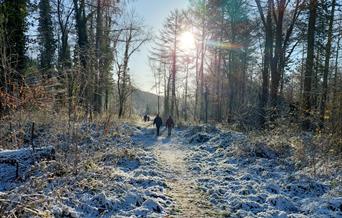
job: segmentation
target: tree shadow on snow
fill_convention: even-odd
[[[138,144],[143,145],[145,148],[148,147],[154,146],[158,140],[158,137],[156,136],[156,132],[155,128],[146,128],[142,129],[142,134],[132,136],[133,141]]]

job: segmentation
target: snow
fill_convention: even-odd
[[[189,169],[198,176],[197,182],[200,188],[209,195],[210,202],[218,208],[229,213],[231,217],[342,217],[341,191],[339,196],[330,195],[334,193],[329,184],[329,180],[321,181],[304,174],[296,170],[293,163],[288,159],[282,160],[282,164],[279,161],[277,153],[265,144],[253,144],[249,142],[247,137],[243,134],[229,131],[224,133],[215,129],[207,130],[211,128],[203,127],[185,131],[182,135],[192,139],[205,134],[207,140],[189,140],[183,139],[183,145],[192,149],[192,154],[187,158],[190,163]]]
[[[50,158],[52,157],[48,155],[54,155],[55,152],[53,147],[48,147],[38,148],[34,151],[29,148],[25,148],[14,150],[2,150],[0,153],[0,191],[3,191],[11,189],[17,185],[14,183],[20,183],[20,179],[24,179],[30,168],[38,159]],[[18,173],[17,170],[17,164],[18,166]],[[17,176],[17,172],[18,174],[18,179]]]
[[[164,206],[172,204],[172,200],[164,194],[166,184],[159,172],[158,166],[152,164],[157,162],[154,155],[142,149],[143,145],[137,147],[130,136],[141,134],[141,130],[136,126],[125,124],[116,129],[111,129],[111,134],[104,138],[100,127],[92,125],[83,125],[80,130],[84,132],[85,137],[81,138],[79,143],[80,157],[77,176],[73,175],[73,163],[72,159],[60,162],[56,161],[41,161],[37,163],[29,162],[32,151],[27,149],[8,151],[0,151],[0,157],[11,157],[12,153],[23,153],[19,157],[20,164],[25,166],[27,177],[22,181],[15,181],[15,173],[10,165],[6,171],[11,177],[3,175],[6,180],[0,180],[0,185],[2,191],[0,199],[6,199],[0,203],[8,212],[20,204],[28,204],[33,209],[41,212],[49,211],[50,215],[56,217],[112,217],[159,217],[165,214]],[[67,136],[60,136],[61,142],[60,148],[62,152],[66,149],[72,149],[67,147]],[[34,203],[31,198],[39,193],[39,201]],[[27,217],[35,215],[26,211]],[[2,167],[0,173],[6,169]]]
[[[22,210],[20,205],[25,205],[37,213],[47,213],[53,217],[163,217],[173,213],[181,217],[193,216],[201,211],[203,200],[208,201],[207,210],[219,211],[207,217],[225,216],[233,217],[342,217],[341,175],[337,175],[331,184],[331,178],[321,179],[313,178],[303,170],[299,170],[290,158],[284,158],[265,143],[252,143],[245,134],[233,131],[223,131],[215,127],[204,125],[175,130],[171,139],[163,137],[155,138],[153,128],[147,128],[127,123],[116,128],[112,128],[107,136],[103,136],[103,129],[97,125],[82,124],[80,129],[85,135],[79,141],[78,173],[74,174],[74,161],[72,154],[66,154],[65,159],[63,152],[68,151],[68,136],[59,135],[60,143],[56,148],[59,159],[36,162],[32,161],[32,150],[24,149],[0,151],[0,158],[17,158],[20,164],[20,174],[25,176],[20,180],[15,180],[15,166],[1,163],[0,174],[0,208],[7,214],[15,210],[18,216],[30,217],[36,215]],[[181,197],[203,199],[181,199]],[[194,211],[186,212],[191,207]]]

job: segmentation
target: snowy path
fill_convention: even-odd
[[[185,159],[190,151],[178,144],[176,140],[164,139],[160,138],[153,149],[155,155],[158,157],[159,163],[164,172],[168,186],[167,195],[176,202],[175,208],[169,211],[170,215],[185,217],[219,217],[220,213],[216,213],[208,201],[208,196],[197,188],[194,176],[187,168],[187,163]]]
[[[151,154],[156,160],[151,167],[159,170],[166,185],[164,192],[173,203],[165,207],[166,217],[299,217],[341,217],[342,199],[337,185],[333,191],[328,182],[319,181],[300,171],[296,171],[291,159],[283,159],[281,164],[274,152],[263,147],[258,150],[245,150],[252,145],[244,134],[232,131],[223,132],[213,127],[200,126],[176,131],[171,138],[155,137],[152,129],[143,128],[142,133],[136,138],[136,142],[144,145],[146,152]]]
[[[191,149],[190,149],[182,143],[182,136],[179,135],[180,132],[174,132],[171,138],[165,137],[166,131],[162,132],[162,136],[158,137],[154,137],[154,128],[144,128],[143,126],[142,132],[139,136],[135,137],[135,142],[138,144],[143,144],[146,150],[152,154],[156,158],[157,162],[150,168],[157,168],[163,176],[163,178],[166,182],[167,187],[165,190],[167,196],[175,202],[167,208],[166,207],[167,217],[185,217],[183,218],[192,217],[223,217],[221,213],[214,208],[209,201],[209,196],[198,187],[198,183],[195,182],[197,178],[189,168],[189,162],[187,161],[187,157],[191,156]]]
[[[79,171],[76,177],[72,168],[57,161],[43,161],[27,167],[26,179],[22,181],[4,180],[1,175],[16,174],[11,165],[8,170],[0,169],[0,215],[11,216],[15,210],[20,217],[31,217],[38,213],[50,214],[51,217],[138,217],[142,218],[153,217],[157,218],[218,217],[263,217],[267,218],[342,217],[342,174],[340,170],[333,179],[318,179],[307,174],[305,169],[296,168],[291,158],[278,158],[277,154],[269,148],[251,144],[247,136],[242,133],[221,130],[211,126],[196,126],[176,130],[171,138],[155,137],[153,128],[139,124],[124,124],[110,131],[114,133],[103,139],[96,125],[87,128],[86,137],[80,142],[81,160],[78,166]],[[27,205],[29,210],[23,212],[22,205]],[[20,161],[25,164],[25,160]]]

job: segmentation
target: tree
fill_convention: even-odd
[[[282,96],[284,87],[285,79],[285,67],[287,67],[289,62],[290,62],[290,58],[300,41],[300,39],[292,39],[293,35],[294,35],[295,27],[298,26],[298,20],[303,10],[305,1],[300,0],[296,0],[292,6],[292,9],[290,9],[290,1],[286,1],[281,4],[278,4],[278,8],[279,14],[277,19],[279,20],[282,8],[284,7],[285,12],[283,16],[283,25],[278,20],[277,30],[279,31],[275,41],[279,43],[278,50],[276,45],[276,50],[275,58],[277,58],[276,64],[277,64],[276,71],[277,69],[278,76],[276,76],[276,80],[274,86],[273,96],[274,101],[272,106],[278,111],[278,106],[279,98],[278,100],[279,82],[280,84],[280,93]],[[280,34],[280,33],[285,26],[287,30]]]
[[[117,43],[117,48],[115,51],[115,59],[117,78],[117,90],[119,107],[118,112],[118,117],[121,118],[125,115],[125,105],[129,96],[132,94],[133,88],[131,85],[131,79],[129,73],[129,62],[132,55],[145,43],[150,40],[149,33],[144,31],[144,27],[139,21],[134,18],[134,14],[128,14],[125,18],[121,29],[118,34]]]
[[[185,69],[186,73],[185,78],[185,82],[184,99],[184,120],[187,121],[188,121],[188,114],[189,106],[188,102],[189,96],[189,73],[190,67],[189,65],[191,64],[191,60],[188,56],[186,57],[185,58]]]
[[[75,52],[79,57],[80,63],[82,68],[80,72],[81,72],[81,80],[85,82],[81,84],[80,90],[81,89],[80,93],[79,100],[87,110],[87,114],[91,114],[91,103],[92,99],[90,99],[92,95],[91,93],[90,86],[87,84],[92,81],[90,81],[89,69],[87,63],[87,57],[89,54],[89,50],[88,31],[87,26],[89,17],[86,13],[86,7],[85,0],[73,0],[74,7],[75,19],[77,35],[77,48]]]
[[[151,62],[158,62],[155,64],[159,70],[159,71],[163,73],[164,83],[164,116],[171,114],[171,116],[175,116],[178,109],[176,93],[176,89],[177,79],[179,71],[180,51],[179,45],[180,35],[182,31],[183,20],[183,16],[181,12],[177,10],[170,13],[166,20],[163,27],[158,36],[154,42],[155,46],[152,51],[150,56]]]
[[[117,31],[113,28],[118,22],[116,21],[117,17],[118,11],[117,1],[110,1],[98,0],[94,1],[95,5],[84,0],[73,0],[73,4],[77,36],[77,47],[74,52],[79,56],[80,63],[82,68],[81,73],[82,81],[80,94],[79,98],[82,105],[86,110],[86,114],[91,116],[93,112],[99,114],[103,111],[108,109],[109,105],[109,98],[112,81],[111,71],[114,58],[114,51],[116,43],[116,36],[113,36],[113,32]]]
[[[47,76],[47,74],[53,67],[54,58],[56,46],[56,42],[54,38],[54,30],[52,20],[52,16],[50,2],[49,0],[40,0],[39,5],[39,10],[38,29],[39,35],[38,37],[40,49],[40,67],[42,71],[43,71],[45,76]]]
[[[165,74],[164,72],[163,74],[162,64],[162,60],[157,57],[153,57],[151,56],[150,55],[149,60],[150,67],[153,73],[155,81],[154,88],[156,89],[157,101],[157,114],[160,114],[161,103],[160,100],[161,91],[163,79],[163,77]],[[146,114],[148,114],[147,111]],[[154,55],[156,55],[155,53]]]
[[[4,45],[6,48],[6,53],[11,70],[11,74],[9,78],[11,78],[11,83],[18,85],[19,87],[23,85],[23,77],[24,79],[23,71],[25,67],[26,58],[25,54],[26,50],[26,37],[25,32],[27,28],[26,18],[27,14],[27,0],[4,0],[1,5],[1,12],[3,16],[4,24],[3,22],[4,32]],[[13,91],[13,88],[10,89]]]
[[[310,0],[309,9],[309,20],[307,34],[307,50],[306,65],[304,77],[304,82],[303,103],[304,116],[306,118],[303,124],[304,129],[309,129],[310,127],[310,122],[309,118],[311,111],[311,102],[312,92],[311,94],[312,82],[313,70],[314,60],[315,38],[316,13],[317,11],[317,0]]]
[[[321,99],[320,112],[320,117],[321,125],[324,125],[325,117],[326,106],[328,91],[328,76],[330,69],[330,65],[331,51],[333,36],[333,29],[335,10],[336,4],[336,0],[332,0],[331,12],[329,18],[329,24],[327,44],[325,50],[325,59],[323,77],[323,91]]]
[[[179,68],[177,63],[179,56],[179,36],[182,30],[182,17],[181,13],[177,10],[171,12],[167,19],[163,29],[161,33],[161,40],[165,49],[166,55],[169,59],[170,66],[170,81],[171,85],[168,85],[168,88],[171,88],[170,111],[170,115],[174,117],[176,114],[177,107],[176,100],[176,83],[178,68]],[[168,108],[165,104],[163,108]],[[168,93],[170,92],[168,89]],[[169,102],[166,103],[169,104]]]
[[[73,0],[74,6],[77,35],[78,44],[80,51],[80,60],[82,65],[86,70],[87,63],[86,58],[88,43],[87,20],[89,19],[86,14],[85,0]]]
[[[26,63],[26,37],[25,32],[27,28],[26,18],[27,16],[27,2],[24,0],[3,0],[0,4],[0,117],[9,111],[9,109],[14,109],[19,106],[18,103],[23,94],[21,91],[24,85],[24,71]],[[14,103],[13,99],[18,99]],[[7,101],[11,99],[13,100],[11,102]]]
[[[58,66],[63,69],[62,70],[66,67],[70,68],[71,64],[71,59],[70,46],[68,41],[72,22],[71,17],[74,11],[74,9],[70,3],[68,4],[67,0],[56,0],[55,4],[56,8],[57,19],[60,31],[60,45],[58,53]]]
[[[204,0],[199,2],[199,3],[195,9],[195,13],[198,18],[199,21],[198,28],[200,31],[199,33],[200,37],[198,49],[199,54],[197,58],[199,59],[197,70],[198,79],[197,77],[199,88],[197,85],[198,98],[197,102],[199,103],[199,117],[200,121],[205,119],[206,112],[205,114],[206,102],[205,81],[204,73],[206,49],[206,42],[208,33],[207,32],[206,28],[208,24],[208,17],[207,2],[208,1]]]
[[[338,93],[342,91],[341,89],[342,85],[338,86],[338,84],[342,82],[341,78],[342,77],[338,75],[341,74],[339,67],[339,63],[338,61],[340,56],[341,42],[342,38],[342,34],[340,34],[339,34],[337,38],[338,38],[336,44],[336,53],[334,71],[332,97],[332,115],[330,120],[331,120],[333,130],[334,129],[341,129],[342,125],[342,115],[341,117],[342,111],[342,97],[341,93],[340,96]],[[339,32],[341,33],[341,23],[339,23],[338,28]]]
[[[231,120],[234,113],[238,113],[239,108],[240,108],[244,98],[241,93],[244,88],[245,84],[244,80],[246,72],[246,56],[247,56],[245,48],[247,48],[249,38],[249,34],[248,30],[249,24],[246,7],[246,2],[243,0],[231,0],[223,6],[228,16],[227,20],[229,31],[227,31],[227,35],[232,46],[229,50],[228,57],[228,68],[229,90],[229,115]]]
[[[8,90],[7,75],[9,74],[8,69],[8,63],[6,49],[5,33],[4,28],[5,18],[4,13],[4,9],[3,5],[0,5],[0,90],[1,96],[3,92],[7,94]],[[8,108],[6,108],[7,106],[6,98],[0,97],[0,118],[2,118],[2,116]]]
[[[72,3],[67,0],[54,0],[53,4],[55,7],[55,12],[57,16],[57,22],[59,31],[57,34],[57,38],[59,39],[58,44],[59,49],[58,52],[57,66],[58,72],[58,78],[62,85],[60,89],[66,88],[66,97],[67,99],[69,122],[71,118],[73,107],[73,103],[75,80],[75,71],[71,70],[72,66],[71,54],[69,42],[69,37],[72,26],[72,17],[74,10]],[[63,97],[61,95],[61,102]]]
[[[110,80],[111,76],[110,72],[112,68],[113,58],[113,49],[111,46],[111,38],[110,34],[112,29],[113,22],[112,21],[112,14],[115,14],[116,2],[97,0],[96,13],[96,29],[95,44],[96,62],[95,66],[96,70],[95,76],[94,107],[95,112],[99,113],[99,114],[103,111],[108,109],[108,98],[110,86]]]
[[[259,124],[262,128],[264,126],[266,119],[266,109],[268,101],[269,95],[269,70],[272,58],[273,48],[272,50],[273,43],[273,39],[272,16],[272,4],[271,0],[268,0],[267,7],[267,17],[265,18],[260,1],[261,0],[256,0],[256,1],[260,15],[265,31],[265,43],[263,60],[262,79],[262,89],[260,98],[259,111]]]
[[[295,25],[300,14],[302,6],[302,0],[296,0],[291,10],[289,9],[290,5],[290,1],[284,0],[276,1],[276,3],[272,0],[267,0],[267,17],[265,18],[262,5],[260,0],[256,0],[256,2],[261,19],[265,32],[265,42],[263,70],[263,81],[261,98],[260,103],[260,116],[259,120],[262,127],[266,118],[265,109],[262,109],[268,104],[268,100],[270,96],[270,102],[273,110],[271,115],[272,120],[277,117],[278,111],[277,107],[279,99],[278,100],[279,87],[280,85],[280,92],[282,93],[284,82],[284,69],[293,51],[298,43],[294,43],[293,47],[286,53],[291,42],[291,39]],[[270,93],[268,93],[269,85],[269,71],[271,76]]]

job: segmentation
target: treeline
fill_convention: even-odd
[[[168,17],[163,28],[156,39],[150,56],[151,66],[156,78],[156,91],[164,96],[164,112],[185,120],[192,119],[203,122],[237,123],[244,128],[264,128],[277,121],[286,119],[298,123],[301,128],[308,130],[331,129],[334,133],[341,134],[342,124],[341,64],[340,60],[342,29],[341,2],[334,0],[325,1],[321,0],[267,0],[263,1],[231,0],[191,0],[189,9],[184,11],[175,10]],[[179,33],[191,31],[196,45],[191,49],[186,51],[183,47]]]
[[[342,124],[341,63],[341,2],[336,0],[263,0],[191,0],[187,10],[174,10],[165,21],[165,25],[154,38],[150,56],[150,64],[155,77],[156,92],[161,96],[158,107],[164,115],[170,114],[180,120],[193,120],[202,122],[234,123],[245,128],[265,128],[280,120],[288,120],[298,123],[304,130],[315,130],[324,129],[341,134]],[[47,102],[57,111],[67,109],[70,119],[76,111],[83,111],[85,117],[90,118],[94,115],[115,111],[119,117],[123,117],[131,104],[128,100],[133,90],[129,67],[131,57],[144,43],[152,38],[137,16],[126,7],[126,1],[110,0],[1,0],[0,9],[0,117],[19,109],[42,107]],[[193,45],[185,45],[193,41]]]
[[[130,106],[127,100],[133,89],[129,72],[129,62],[131,57],[150,37],[140,20],[128,7],[125,1],[111,0],[41,0],[34,1],[23,0],[2,0],[0,7],[0,57],[1,61],[0,74],[0,117],[12,111],[37,107],[36,103],[53,105],[53,109],[57,111],[67,108],[70,119],[76,110],[84,112],[85,117],[90,118],[94,115],[106,112],[116,112],[120,117],[124,116],[125,108]]]

